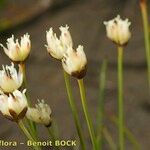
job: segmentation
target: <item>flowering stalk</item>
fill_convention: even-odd
[[[50,138],[51,138],[53,143],[55,143],[56,139],[55,135],[54,134],[51,130],[50,127],[46,127],[48,131]],[[56,149],[60,150],[59,146],[57,146]]]
[[[123,111],[123,47],[119,46],[118,49],[118,108],[119,114],[118,112],[119,117],[118,115],[119,119],[119,144],[120,150],[124,150],[124,131],[123,126],[124,122]]]
[[[102,131],[104,124],[103,120],[104,118],[104,104],[105,92],[106,80],[106,76],[107,62],[108,61],[104,60],[102,66],[101,65],[101,70],[99,82],[99,99],[98,112],[97,127],[97,144],[99,149],[102,150],[103,139],[102,136]]]
[[[93,126],[91,119],[89,114],[88,109],[86,98],[86,95],[84,86],[83,79],[78,79],[78,83],[80,91],[81,98],[82,104],[82,105],[84,112],[86,120],[88,127],[88,128],[90,135],[93,147],[94,150],[97,150],[96,141],[96,139]]]
[[[70,84],[70,80],[68,75],[64,70],[64,78],[66,86],[66,88],[68,96],[69,103],[71,108],[75,123],[78,134],[80,141],[82,149],[83,150],[87,149],[85,147],[84,138],[83,140],[83,135],[80,124],[78,115],[76,106],[74,100],[72,93],[71,85]]]
[[[119,128],[119,148],[120,150],[124,150],[124,139],[123,122],[123,88],[123,46],[125,46],[128,42],[131,37],[131,33],[129,27],[131,24],[128,19],[122,20],[119,15],[117,17],[109,21],[105,22],[104,23],[106,27],[107,37],[111,40],[117,44],[118,48],[118,104]]]
[[[26,71],[26,67],[24,62],[20,62],[20,64],[19,64],[21,68],[23,73],[23,77],[24,87],[27,88],[27,84]],[[29,107],[31,104],[30,97],[29,99],[29,94],[27,92],[27,99]]]
[[[150,90],[150,44],[149,31],[149,27],[148,16],[148,12],[146,2],[146,0],[140,0],[140,5],[141,11],[143,22],[144,32],[145,44],[146,56],[147,62],[148,76],[148,84]]]
[[[24,125],[22,121],[20,121],[19,120],[18,125],[23,132],[25,134],[27,138],[33,142],[35,142],[33,138]],[[40,150],[42,148],[34,146],[33,146],[35,150]]]
[[[35,138],[37,138],[36,124],[32,121],[27,119],[27,122],[29,126],[30,131]],[[26,73],[26,68],[24,67],[26,67],[24,62],[20,62],[20,67],[22,68],[23,76],[24,87],[27,88],[27,84]],[[27,101],[29,106],[31,106],[31,103],[28,92],[27,95]]]

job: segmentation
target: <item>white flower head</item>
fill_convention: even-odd
[[[27,100],[25,94],[26,90],[23,90],[23,92],[21,92],[17,90],[16,90],[11,94],[9,94],[9,96],[4,94],[0,95],[0,110],[3,115],[7,118],[13,121],[17,121],[16,122],[21,119],[23,119],[27,111],[28,103],[27,105]]]
[[[47,44],[46,48],[47,46],[47,51],[49,52],[51,56],[59,60],[61,60],[63,56],[63,55],[69,46],[71,46],[72,48],[73,42],[72,44],[72,39],[69,31],[69,27],[66,25],[67,26],[63,27],[62,26],[59,28],[61,32],[61,34],[59,38],[57,38],[56,33],[54,33],[52,28],[48,29],[50,30],[46,32],[46,37],[48,46]]]
[[[77,49],[75,50],[74,51],[72,47],[69,47],[63,57],[62,61],[62,65],[65,71],[69,74],[79,79],[83,78],[84,77],[86,73],[87,59],[85,54],[83,50],[83,46],[79,45]]]
[[[4,69],[0,70],[0,87],[1,91],[3,91],[5,93],[10,93],[16,90],[22,85],[23,79],[23,73],[21,68],[19,65],[19,71],[17,72],[18,71],[14,68],[14,64],[12,62],[11,66],[6,65],[6,67],[2,66],[3,68]]]
[[[17,38],[15,41],[14,36],[13,34],[12,37],[7,39],[7,44],[6,42],[7,48],[5,47],[1,44],[0,45],[4,50],[5,53],[12,61],[17,62],[23,61],[27,58],[29,54],[31,49],[31,45],[30,36],[28,34],[24,34],[21,38],[21,39],[20,43],[19,43]]]
[[[38,104],[35,105],[35,108],[31,108],[29,107],[27,112],[26,115],[27,118],[37,123],[43,124],[47,127],[49,127],[51,124],[52,119],[51,118],[51,110],[49,106],[50,105],[47,105],[44,101],[44,100],[39,101],[38,99]]]
[[[131,36],[131,31],[130,33],[129,27],[131,24],[132,23],[127,20],[129,19],[122,20],[119,15],[117,17],[107,22],[104,22],[104,24],[106,27],[107,37],[117,44],[121,46],[122,46],[128,43],[129,40]]]

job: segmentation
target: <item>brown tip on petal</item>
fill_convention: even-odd
[[[118,42],[118,43],[112,40],[112,42],[118,46],[123,47],[125,47],[128,43],[130,41],[125,42],[127,43],[121,44]]]
[[[86,74],[87,70],[87,66],[86,66],[79,72],[80,71],[72,72],[71,76],[72,75],[74,77],[76,77],[78,79],[82,79]]]
[[[26,107],[25,107],[18,116],[18,118],[19,120],[24,118],[26,114],[28,108]]]
[[[9,112],[15,122],[16,121],[18,120],[18,116],[14,110],[10,109],[9,108]]]

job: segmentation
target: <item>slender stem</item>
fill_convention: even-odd
[[[32,134],[32,137],[33,135],[36,140],[37,137],[36,124],[32,121],[27,119],[27,122],[29,126],[29,129]],[[27,84],[26,71],[26,67],[24,62],[21,62],[20,64],[23,74],[24,87],[27,88]],[[31,106],[31,103],[30,98],[28,92],[27,93],[27,97],[28,105]]]
[[[56,141],[54,140],[56,140],[54,135],[51,131],[49,127],[46,127],[51,138],[53,143]]]
[[[33,142],[35,142],[33,138],[24,125],[22,121],[19,121],[18,124],[21,129],[28,139],[32,141]],[[40,150],[42,148],[34,146],[33,146],[35,150]]]
[[[48,131],[49,135],[52,140],[53,145],[55,145],[56,138],[52,131],[51,131],[50,127],[46,127]],[[57,147],[55,147],[59,150],[61,148]]]
[[[140,3],[142,17],[143,21],[144,33],[145,44],[146,56],[147,62],[148,76],[148,81],[149,91],[150,89],[150,44],[149,29],[148,14],[147,6],[146,4],[146,0],[141,0]]]
[[[90,115],[89,114],[87,105],[86,96],[85,90],[84,86],[83,79],[79,79],[81,80],[78,80],[79,90],[80,88],[80,93],[81,97],[82,105],[84,112],[87,124],[91,139],[93,147],[94,150],[97,150],[96,141],[96,139],[93,126]]]
[[[141,148],[136,138],[135,137],[128,128],[124,126],[124,133],[129,140],[134,146],[134,149],[137,150],[141,150]],[[113,115],[107,118],[110,119],[117,127],[119,124],[119,122],[117,117]]]
[[[23,74],[23,80],[24,88],[27,88],[28,87],[27,83],[26,72],[26,67],[24,62],[20,62],[20,64],[19,64],[22,70]],[[27,95],[28,105],[31,106],[31,103],[30,98],[28,93],[27,91]]]
[[[103,124],[104,110],[104,102],[105,94],[106,78],[106,74],[107,62],[105,59],[102,64],[101,69],[99,80],[99,101],[98,110],[97,129],[97,148],[98,146],[99,150],[102,150],[103,139],[102,138],[102,131],[104,123]]]
[[[111,135],[106,127],[104,127],[102,131],[103,131],[103,134],[109,145],[112,150],[117,150],[116,144],[114,142]]]
[[[77,108],[73,97],[72,90],[69,77],[67,73],[64,71],[64,78],[66,86],[67,93],[68,95],[68,99],[72,112],[75,124],[77,131],[80,141],[82,150],[86,150],[85,145],[85,144],[82,131],[78,115],[77,110]]]
[[[118,49],[118,108],[119,112],[118,110],[119,115],[118,113],[119,121],[119,150],[124,150],[124,135],[123,126],[124,122],[123,111],[123,48],[119,46]]]

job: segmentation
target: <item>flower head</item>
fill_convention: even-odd
[[[6,42],[7,48],[5,47],[1,44],[0,45],[4,50],[5,54],[13,61],[18,62],[23,61],[28,57],[31,47],[30,36],[28,34],[24,34],[26,35],[23,35],[23,37],[21,37],[20,45],[17,38],[15,42],[14,37],[14,35],[12,35],[12,37],[7,39],[7,44]]]
[[[17,121],[16,122],[21,119],[24,118],[25,114],[26,114],[28,105],[27,104],[27,100],[25,94],[26,90],[23,90],[23,92],[21,92],[17,90],[16,90],[11,94],[9,94],[9,96],[4,94],[0,95],[0,110],[3,115],[7,118],[13,121]]]
[[[63,56],[63,55],[69,46],[71,46],[72,48],[73,42],[72,44],[72,39],[69,31],[69,27],[66,25],[67,26],[63,27],[62,26],[59,28],[61,32],[61,34],[58,40],[58,37],[57,39],[56,33],[54,33],[52,28],[48,29],[50,30],[46,32],[46,37],[48,46],[47,44],[46,48],[47,46],[47,51],[49,52],[51,56],[57,59],[61,60]]]
[[[27,112],[26,115],[27,118],[35,122],[43,124],[47,127],[51,125],[51,120],[52,122],[51,115],[51,110],[49,106],[50,105],[45,104],[44,100],[39,101],[38,99],[38,104],[35,105],[35,108],[31,108],[29,107]]]
[[[19,65],[19,71],[17,72],[18,71],[14,68],[14,64],[12,62],[11,66],[6,65],[6,67],[2,66],[3,68],[4,69],[0,70],[0,90],[1,88],[2,92],[7,93],[13,92],[13,91],[18,89],[22,84],[23,80],[23,73],[21,68]]]
[[[77,49],[75,50],[74,51],[72,47],[69,47],[63,57],[62,61],[62,65],[65,71],[69,74],[79,79],[83,78],[85,76],[86,72],[87,59],[85,54],[83,50],[83,46],[79,45]]]
[[[129,27],[131,23],[131,22],[128,21],[128,19],[124,20],[121,19],[119,15],[117,17],[107,22],[104,22],[104,23],[106,27],[107,37],[117,44],[121,46],[122,46],[128,43],[129,40],[131,36],[131,31],[130,33]]]

